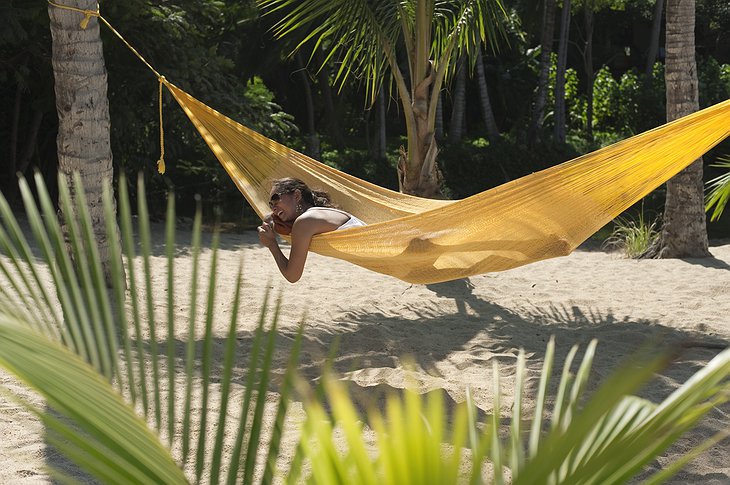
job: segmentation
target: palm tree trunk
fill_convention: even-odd
[[[479,47],[476,53],[476,63],[477,73],[482,115],[485,125],[487,136],[491,144],[497,143],[500,139],[500,135],[493,112],[489,96],[481,48]]]
[[[554,138],[557,143],[565,143],[566,137],[566,117],[565,94],[565,76],[567,65],[567,58],[568,36],[570,20],[570,0],[564,0],[561,16],[561,26],[558,50],[558,55],[556,71],[555,92]]]
[[[551,62],[551,57],[554,37],[555,15],[555,0],[545,0],[543,18],[543,22],[541,38],[540,67],[537,91],[535,103],[533,107],[531,124],[528,133],[528,143],[533,144],[539,141],[545,113],[544,113],[547,100],[548,85]]]
[[[441,188],[443,178],[437,163],[438,145],[434,135],[436,102],[433,98],[437,97],[443,78],[443,71],[436,71],[430,56],[432,20],[432,4],[424,1],[417,1],[415,7],[415,29],[410,33],[414,36],[407,42],[412,46],[408,51],[408,60],[410,89],[406,88],[405,79],[395,61],[394,51],[391,52],[390,66],[396,78],[396,83],[403,106],[408,136],[408,149],[401,148],[397,169],[400,192],[430,198],[439,198],[443,196]],[[445,64],[439,63],[441,69]]]
[[[439,93],[436,109],[435,128],[435,135],[437,140],[443,140],[444,134],[443,109],[443,94]]]
[[[466,99],[465,100],[466,86],[466,73],[467,69],[464,55],[459,59],[456,74],[451,120],[449,130],[449,143],[459,143],[463,137],[464,127],[464,118]]]
[[[662,258],[700,257],[709,256],[703,193],[703,174],[702,159],[700,158],[668,182],[664,216],[664,223],[657,248],[652,255]],[[668,0],[666,15],[666,75],[667,122],[698,111],[698,83],[695,53],[695,0]]]
[[[84,16],[78,12],[49,5],[48,9],[52,39],[52,60],[55,82],[56,105],[59,121],[57,144],[59,171],[69,180],[74,172],[80,174],[107,283],[111,283],[111,258],[121,258],[121,254],[111,255],[106,231],[102,197],[103,184],[111,184],[113,175],[112,156],[110,144],[110,123],[107,93],[107,75],[104,62],[98,20],[92,16],[86,28],[81,28],[80,23]],[[66,0],[65,5],[84,10],[97,10],[97,0]],[[73,214],[61,214],[64,231],[68,231],[67,223]]]
[[[378,124],[377,147],[376,154],[378,159],[382,160],[386,159],[387,152],[386,145],[386,114],[385,91],[385,87],[381,85],[377,100],[377,110]]]
[[[645,70],[644,71],[648,79],[651,76],[658,51],[659,41],[661,31],[662,17],[664,4],[664,0],[656,0],[653,15],[652,28],[650,42],[647,54]]]

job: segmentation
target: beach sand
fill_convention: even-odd
[[[659,403],[730,343],[730,241],[717,242],[710,247],[714,258],[691,260],[633,260],[594,248],[581,248],[569,256],[536,263],[512,270],[433,285],[413,285],[333,259],[310,254],[303,279],[292,286],[281,277],[268,251],[259,245],[254,231],[222,235],[216,287],[215,328],[220,347],[232,314],[230,308],[239,263],[244,261],[238,341],[243,352],[249,347],[265,293],[271,292],[273,302],[280,295],[280,345],[275,358],[275,370],[284,369],[292,336],[302,318],[305,324],[300,373],[309,380],[319,376],[322,363],[336,342],[335,369],[351,380],[354,396],[371,396],[412,383],[422,392],[443,388],[451,402],[462,402],[469,387],[484,414],[492,413],[492,361],[499,362],[503,395],[501,415],[508,418],[514,395],[514,373],[519,349],[525,349],[530,377],[539,374],[548,340],[554,335],[556,344],[556,369],[560,369],[571,346],[580,345],[579,358],[592,338],[599,341],[589,386],[592,390],[621,363],[644,345],[685,343],[686,349],[673,364],[640,392],[641,396]],[[44,443],[42,424],[20,406],[0,395],[0,484],[51,483],[44,467],[50,463],[83,480],[79,474]],[[730,440],[723,441],[696,459],[670,483],[730,484]],[[649,472],[660,468],[718,431],[730,427],[730,405],[712,410],[699,426],[648,467]],[[186,315],[185,289],[189,286],[191,262],[190,231],[179,230],[175,272],[176,289],[175,310],[182,323]],[[157,311],[163,316],[167,298],[162,228],[155,227],[154,267]],[[42,401],[2,370],[0,383],[41,407]],[[533,406],[534,389],[527,390],[526,408]],[[292,414],[302,416],[301,404],[293,405]],[[203,252],[204,268],[209,266],[210,251]]]

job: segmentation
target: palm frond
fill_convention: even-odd
[[[728,173],[717,177],[707,182],[708,192],[705,199],[705,209],[708,213],[712,208],[711,222],[720,218],[730,198],[730,158],[719,158],[719,162],[713,165],[715,167],[729,169]]]
[[[724,351],[662,403],[658,405],[631,395],[667,363],[668,354],[643,355],[615,373],[588,399],[586,388],[596,342],[589,345],[574,376],[571,368],[578,349],[571,349],[558,388],[550,426],[543,426],[542,416],[553,363],[554,344],[550,341],[540,378],[538,403],[530,433],[523,432],[522,423],[527,421],[518,393],[515,398],[508,432],[501,432],[499,371],[495,361],[493,402],[494,408],[490,421],[479,425],[470,401],[454,405],[451,414],[445,410],[442,392],[431,392],[426,399],[411,390],[387,398],[384,412],[371,409],[366,421],[356,411],[342,381],[329,376],[325,381],[326,400],[331,403],[332,415],[328,415],[318,399],[307,403],[308,417],[303,429],[302,443],[311,462],[313,482],[318,483],[406,484],[427,483],[482,483],[486,475],[496,484],[507,482],[504,466],[511,470],[511,483],[553,483],[568,484],[591,483],[624,483],[664,450],[711,408],[730,399],[730,349]],[[526,370],[521,356],[518,361],[516,390],[525,391]],[[365,421],[375,434],[376,447],[364,447]],[[338,447],[333,444],[334,430],[341,430],[345,444]],[[657,480],[666,480],[679,469],[679,465],[657,475]],[[724,438],[722,433],[699,447],[693,455]],[[463,458],[473,462],[470,471],[459,465]],[[450,426],[453,431],[449,436],[443,431]],[[373,463],[365,470],[368,461]]]
[[[277,37],[305,34],[297,49],[312,41],[315,49],[327,41],[331,41],[331,48],[323,62],[335,59],[339,65],[334,81],[342,87],[353,76],[365,84],[367,100],[373,101],[380,87],[389,73],[396,78],[408,78],[409,74],[400,72],[397,55],[400,43],[404,44],[410,67],[410,77],[421,77],[420,70],[427,68],[423,64],[433,60],[437,70],[444,71],[440,76],[448,75],[453,71],[455,63],[450,62],[453,53],[470,52],[483,43],[496,44],[503,30],[506,15],[501,0],[468,0],[456,1],[411,0],[406,2],[354,0],[318,0],[303,2],[292,0],[257,0],[259,7],[269,16],[279,16],[272,29]],[[414,52],[422,52],[424,58],[412,59]],[[419,12],[427,17],[420,19]]]
[[[250,483],[255,469],[265,470],[259,478],[266,484],[272,480],[298,354],[300,336],[294,344],[274,418],[275,430],[272,436],[262,436],[263,409],[271,379],[277,312],[269,319],[266,294],[256,331],[257,339],[249,359],[244,405],[238,410],[229,409],[229,398],[236,383],[234,372],[242,358],[237,343],[240,309],[241,268],[231,301],[229,329],[223,338],[225,351],[220,369],[214,367],[214,308],[216,304],[217,234],[213,239],[209,283],[203,303],[206,315],[201,329],[197,302],[201,223],[200,210],[196,216],[193,231],[189,321],[176,326],[174,287],[182,284],[175,270],[174,195],[168,198],[165,257],[167,265],[165,275],[153,273],[151,231],[141,179],[138,185],[138,241],[135,236],[125,178],[120,181],[119,197],[120,245],[118,241],[111,187],[105,186],[103,201],[111,253],[127,258],[110,258],[112,289],[108,292],[80,180],[76,176],[72,191],[63,177],[59,179],[60,203],[69,235],[65,237],[41,177],[36,178],[40,208],[24,179],[19,182],[29,225],[38,249],[40,262],[6,201],[0,194],[0,241],[2,274],[13,282],[0,293],[0,362],[45,397],[53,413],[34,410],[53,433],[53,445],[102,482],[184,483],[188,480],[218,483],[224,474],[231,483],[243,479]],[[166,307],[161,312],[153,303],[153,293],[167,285]],[[177,355],[177,339],[183,340],[183,355]],[[269,453],[255,453],[268,440]],[[190,477],[181,472],[189,463]],[[206,438],[215,427],[214,440]],[[214,394],[219,405],[211,405]],[[59,307],[63,318],[56,316]]]
[[[35,408],[26,402],[27,407],[40,417],[51,432],[51,442],[71,459],[81,463],[86,470],[104,483],[143,482],[170,483],[186,483],[185,477],[157,436],[112,387],[95,369],[63,345],[28,327],[26,323],[18,320],[5,313],[0,313],[0,363],[27,384],[42,393],[48,404],[61,418]]]
[[[369,93],[378,86],[371,85],[373,80],[382,81],[387,63],[387,55],[395,55],[399,24],[396,3],[389,0],[370,1],[362,0],[321,0],[306,2],[298,2],[290,0],[258,0],[258,5],[268,16],[279,16],[272,29],[277,38],[306,32],[297,49],[310,42],[314,43],[315,49],[327,41],[331,41],[331,48],[324,60],[325,63],[335,57],[340,68],[335,72],[335,82],[341,86],[353,75],[366,84]]]

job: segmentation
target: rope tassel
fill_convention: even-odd
[[[56,8],[64,9],[78,12],[84,15],[84,17],[79,24],[82,29],[87,29],[91,17],[97,17],[152,71],[158,77],[159,83],[159,106],[160,128],[160,157],[157,162],[157,169],[160,174],[164,174],[166,169],[164,158],[164,137],[162,111],[162,106],[163,100],[162,96],[163,84],[168,84],[164,76],[163,76],[148,63],[146,59],[139,54],[136,49],[129,44],[121,35],[100,13],[97,6],[97,10],[86,10],[70,6],[58,4],[50,0],[48,0],[48,4]]]
[[[164,76],[159,76],[159,111],[160,133],[160,151],[161,151],[159,160],[157,162],[157,169],[160,174],[164,174],[166,169],[164,158],[164,139],[163,116],[163,85],[165,81]]]

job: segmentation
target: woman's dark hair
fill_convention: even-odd
[[[288,193],[292,193],[299,190],[305,203],[306,203],[312,206],[325,207],[336,207],[331,201],[328,193],[324,191],[310,189],[302,180],[288,177],[286,178],[277,179],[272,182],[272,189],[282,194]]]

